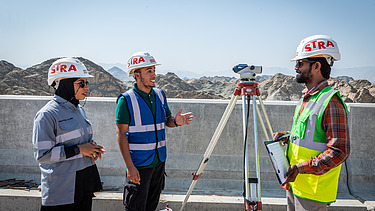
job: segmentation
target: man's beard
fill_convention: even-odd
[[[141,81],[146,88],[152,88],[156,86],[154,85],[146,85],[145,80],[142,76],[143,75],[139,75],[142,77],[140,77]]]
[[[296,79],[297,83],[307,83],[311,81],[312,76],[311,72],[312,68],[311,65],[309,69],[307,69],[309,70],[303,73],[302,73],[299,69],[297,73],[300,73],[296,75]]]

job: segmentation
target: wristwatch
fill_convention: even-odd
[[[80,154],[80,150],[78,146],[76,145],[77,146],[73,146],[74,152],[75,156],[76,155]]]
[[[176,119],[174,119],[175,128],[176,127],[178,127],[181,126],[176,123]]]

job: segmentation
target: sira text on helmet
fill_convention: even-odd
[[[142,57],[136,58],[138,57],[135,57],[130,59],[129,58],[127,67],[131,66],[129,65],[134,65],[138,64],[142,62],[145,62],[145,59]]]
[[[68,66],[64,64],[58,64],[54,65],[51,69],[51,74],[53,74],[57,72],[66,72],[77,71],[77,69],[74,64]]]
[[[305,51],[308,52],[313,50],[324,49],[331,47],[333,48],[335,47],[333,42],[332,42],[328,40],[316,40],[312,41],[306,44],[304,48]]]

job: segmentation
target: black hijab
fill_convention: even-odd
[[[55,92],[55,94],[61,97],[70,102],[76,106],[79,104],[79,100],[78,100],[75,98],[74,85],[73,83],[80,78],[66,78],[68,79],[64,79],[60,80],[58,88]]]

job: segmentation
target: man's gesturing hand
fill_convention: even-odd
[[[187,124],[189,125],[190,123],[193,119],[193,117],[192,112],[187,112],[189,113],[180,114],[182,113],[182,109],[181,108],[177,114],[176,113],[175,121],[177,124],[179,126]]]

